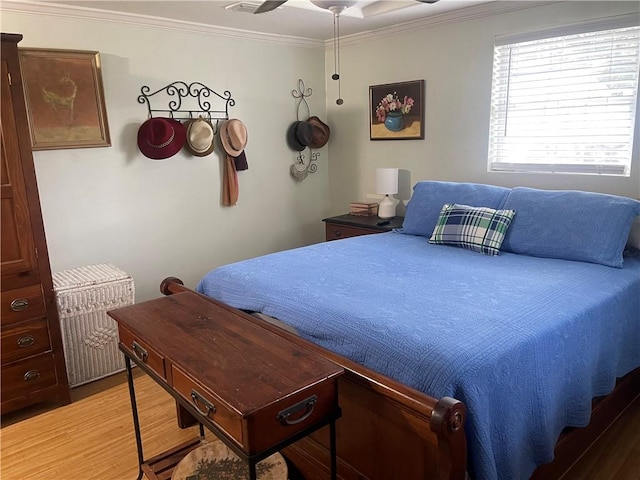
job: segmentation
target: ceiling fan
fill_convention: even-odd
[[[334,39],[333,43],[334,53],[334,65],[335,69],[331,78],[338,82],[338,97],[336,101],[336,105],[342,105],[344,102],[340,95],[340,42],[339,19],[341,14],[348,8],[357,4],[358,2],[354,0],[308,0],[313,4],[321,8],[328,10],[333,14],[334,28]],[[288,0],[264,0],[256,10],[252,13],[257,14],[268,12],[273,10],[284,4]],[[421,3],[433,4],[440,0],[415,0]]]
[[[346,9],[356,4],[356,1],[342,0],[310,0],[310,2],[319,7],[330,11],[335,14],[340,14]],[[268,12],[275,9],[284,4],[288,0],[264,0],[260,5],[253,13],[258,14]],[[421,3],[433,4],[440,0],[415,0]]]

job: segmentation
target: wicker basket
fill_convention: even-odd
[[[124,358],[118,347],[117,323],[106,314],[106,311],[133,304],[135,293],[133,280],[130,275],[110,264],[98,264],[53,273],[53,283],[61,326],[65,360],[70,386],[78,386],[113,374],[124,370]]]

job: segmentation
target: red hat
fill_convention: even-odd
[[[147,157],[153,159],[166,159],[176,154],[184,146],[186,138],[186,130],[184,125],[175,119],[157,117],[148,119],[140,126],[138,132],[138,146],[140,151]]]

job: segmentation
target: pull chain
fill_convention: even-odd
[[[339,45],[340,41],[339,18],[339,13],[334,12],[334,68],[334,73],[331,78],[338,81],[338,98],[336,101],[336,105],[342,105],[344,102],[341,96],[340,66],[340,47]]]

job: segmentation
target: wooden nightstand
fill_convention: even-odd
[[[326,241],[378,233],[388,232],[395,228],[400,228],[404,220],[404,216],[398,216],[388,219],[389,223],[384,225],[378,225],[378,223],[385,221],[377,216],[360,216],[347,214],[323,219],[326,224]]]

